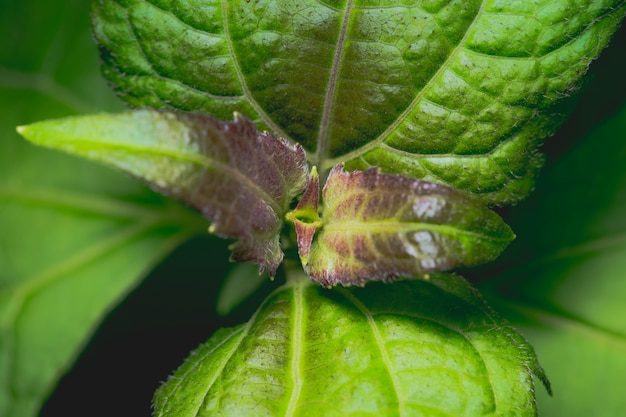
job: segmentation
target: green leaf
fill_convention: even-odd
[[[364,288],[327,290],[312,284],[305,277],[290,282],[270,295],[248,323],[232,329],[221,330],[193,353],[155,396],[155,416],[195,417],[216,415],[231,416],[249,415],[260,416],[404,416],[433,415],[465,417],[491,415],[522,416],[533,415],[535,409],[531,372],[544,378],[531,347],[522,338],[489,310],[478,293],[461,278],[453,275],[434,275],[430,281],[415,280],[399,282],[392,285],[373,283]]]
[[[108,114],[93,115],[41,122],[18,128],[19,132],[33,143],[62,150],[114,166],[146,182],[155,189],[182,201],[199,211],[212,222],[210,231],[222,236],[239,239],[232,247],[234,260],[251,261],[259,264],[273,276],[283,257],[279,242],[282,219],[294,197],[306,186],[307,168],[303,149],[299,146],[292,147],[268,133],[259,133],[251,122],[235,114],[234,122],[222,122],[209,116],[191,113],[157,111],[148,109],[114,115]]]
[[[489,204],[518,201],[529,193],[542,158],[535,150],[538,143],[553,132],[567,110],[561,105],[576,89],[589,64],[606,45],[622,19],[626,9],[625,0],[453,1],[383,1],[353,0],[322,2],[315,0],[248,0],[185,2],[130,0],[100,0],[94,4],[93,31],[101,49],[104,75],[131,106],[165,107],[206,112],[223,119],[237,110],[279,136],[302,143],[323,175],[338,162],[350,169],[380,166],[383,170],[446,184],[473,194]]]
[[[113,198],[66,192],[61,189],[34,188],[26,191],[2,184],[0,188],[0,228],[2,232],[0,243],[0,406],[0,416],[23,416],[34,415],[56,381],[69,366],[105,314],[139,283],[142,277],[171,250],[198,229],[185,224],[185,214],[164,204],[148,206],[117,201]],[[89,170],[81,170],[83,175],[89,174]]]
[[[554,385],[556,394],[553,398],[538,394],[540,415],[547,417],[580,417],[587,416],[610,417],[623,414],[626,403],[623,390],[626,371],[626,323],[625,319],[626,279],[626,161],[626,103],[622,103],[621,110],[600,127],[591,132],[573,149],[550,165],[531,200],[513,210],[510,216],[520,238],[508,253],[517,255],[517,266],[508,273],[481,286],[492,304],[529,337]]]
[[[267,274],[259,274],[257,265],[248,263],[234,264],[223,282],[217,298],[216,309],[217,313],[222,316],[227,316],[232,312],[243,302],[260,288],[263,283],[267,282]]]
[[[452,269],[461,266],[472,266],[494,260],[514,238],[514,234],[498,215],[481,204],[444,185],[425,182],[398,175],[380,173],[377,169],[347,173],[338,165],[331,172],[323,189],[324,210],[320,220],[311,221],[310,211],[317,217],[317,189],[311,198],[303,198],[294,212],[287,216],[295,222],[300,254],[305,271],[316,281],[325,286],[363,284],[371,280],[390,280],[402,276],[419,276],[427,273]],[[313,176],[312,183],[317,185],[317,179]]]
[[[8,417],[34,417],[56,383],[70,366],[106,314],[138,284],[143,276],[175,246],[191,234],[202,230],[203,219],[113,171],[75,158],[37,148],[27,143],[15,133],[15,126],[41,119],[101,109],[116,111],[121,107],[98,74],[99,59],[89,36],[87,3],[82,0],[68,1],[29,0],[24,2],[0,2],[0,108],[0,415]]]

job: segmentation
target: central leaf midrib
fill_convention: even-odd
[[[428,90],[432,87],[435,82],[449,67],[452,60],[464,46],[463,46],[472,30],[479,21],[484,12],[487,2],[483,0],[473,20],[467,27],[466,31],[461,39],[438,69],[419,92],[403,112],[379,135],[376,138],[362,146],[351,151],[335,157],[327,159],[318,159],[318,164],[323,172],[336,164],[355,159],[364,155],[371,150],[375,149],[381,143],[385,141],[390,135],[395,130],[404,122],[417,106],[423,98]]]
[[[302,390],[302,383],[303,385],[301,366],[303,359],[304,330],[305,326],[304,320],[305,316],[304,295],[305,286],[309,285],[308,280],[302,280],[296,282],[293,286],[293,324],[291,338],[291,368],[292,388],[285,414],[285,417],[295,417]]]
[[[338,233],[354,232],[366,234],[383,233],[393,233],[391,234],[422,231],[426,231],[438,233],[451,236],[462,234],[463,235],[469,235],[480,239],[484,239],[496,242],[509,242],[509,238],[500,238],[459,228],[449,225],[415,222],[381,221],[376,221],[372,222],[366,221],[344,221],[335,223],[328,223],[323,225],[323,232]]]
[[[326,91],[318,133],[316,149],[315,155],[312,158],[315,164],[320,164],[324,162],[328,153],[328,135],[331,119],[332,112],[334,105],[338,79],[346,42],[348,28],[354,4],[354,0],[347,0],[341,27],[338,36],[329,76],[329,79]]]
[[[71,212],[84,212],[104,216],[108,218],[144,220],[154,218],[162,219],[168,217],[163,207],[148,206],[126,202],[101,195],[87,195],[54,188],[47,189],[43,188],[27,188],[8,186],[0,186],[0,201],[37,205],[48,207],[61,208]]]
[[[239,171],[224,163],[202,156],[180,152],[170,149],[115,143],[113,144],[87,140],[81,140],[77,143],[71,142],[65,142],[75,148],[83,148],[87,150],[93,150],[93,148],[105,148],[123,151],[135,156],[142,153],[150,156],[165,157],[193,163],[207,169],[213,169],[221,171],[225,174],[232,177],[249,189],[259,198],[267,203],[277,216],[281,217],[283,213],[283,209],[277,201],[260,187]],[[61,147],[58,142],[54,147]]]
[[[7,329],[14,325],[17,317],[22,308],[22,301],[43,287],[63,278],[69,274],[101,258],[106,254],[137,238],[151,229],[158,226],[159,221],[145,221],[124,229],[119,232],[107,238],[86,247],[72,256],[59,262],[28,278],[9,287],[0,289],[0,295],[10,294],[12,298],[11,304],[15,305],[5,311],[0,324],[0,328]]]
[[[501,310],[508,309],[516,314],[523,314],[525,318],[532,315],[532,320],[538,320],[543,321],[543,324],[550,323],[571,329],[581,334],[585,334],[600,343],[613,344],[626,352],[626,335],[605,327],[600,326],[590,321],[585,320],[578,316],[555,310],[553,311],[538,303],[531,299],[517,300],[513,298],[500,295],[501,299],[498,303],[502,305]],[[494,303],[493,297],[489,302]]]

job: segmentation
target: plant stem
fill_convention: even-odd
[[[284,264],[286,280],[287,284],[295,284],[308,283],[312,284],[312,282],[308,276],[302,268],[299,260],[289,259],[285,259]]]

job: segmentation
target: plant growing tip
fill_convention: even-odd
[[[480,264],[495,259],[514,238],[514,234],[499,216],[476,201],[440,184],[429,183],[398,175],[385,174],[374,168],[365,171],[347,172],[339,164],[331,171],[323,190],[324,208],[320,219],[318,215],[319,193],[319,181],[315,172],[311,176],[305,194],[294,211],[286,216],[295,224],[299,252],[303,267],[312,279],[325,286],[344,285],[362,285],[369,281],[381,280],[388,281],[403,277],[421,276],[427,273]]]
[[[302,264],[305,268],[308,263],[309,252],[312,240],[317,229],[321,228],[323,223],[319,215],[319,197],[320,189],[318,172],[316,167],[313,167],[309,176],[309,181],[306,189],[296,208],[285,216],[287,220],[293,223],[296,231],[298,251]]]

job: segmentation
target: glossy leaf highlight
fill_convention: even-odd
[[[115,115],[103,114],[42,122],[19,128],[20,133],[34,143],[62,150],[102,162],[122,170],[147,183],[157,190],[180,200],[199,211],[212,222],[210,230],[220,236],[239,239],[231,246],[234,260],[256,262],[273,274],[284,257],[279,245],[279,235],[283,216],[292,200],[306,186],[307,170],[303,148],[297,145],[293,147],[267,133],[260,133],[250,121],[237,115],[233,122],[222,122],[206,115],[148,110],[138,110]]]
[[[535,415],[532,373],[545,379],[531,348],[522,337],[495,316],[466,281],[453,275],[434,275],[430,281],[405,281],[390,285],[375,282],[365,288],[326,290],[313,284],[305,277],[291,282],[272,293],[249,322],[236,328],[221,330],[194,352],[155,395],[155,417],[239,416],[243,415],[276,417],[285,416],[411,416],[436,415],[472,417],[489,415],[524,416]]]
[[[298,206],[291,216],[296,226],[299,249],[304,268],[311,278],[325,286],[362,284],[372,280],[391,280],[401,276],[419,276],[431,272],[447,270],[461,266],[472,266],[495,259],[514,238],[514,234],[498,215],[481,204],[443,185],[425,182],[402,176],[382,173],[377,169],[347,173],[339,165],[331,171],[323,190],[324,208],[320,222],[311,223],[305,214],[308,210],[316,213],[316,209]],[[304,198],[299,204],[307,206],[316,203]]]
[[[165,107],[205,112],[224,119],[237,110],[277,135],[301,143],[324,175],[333,165],[344,162],[349,170],[378,166],[386,171],[440,183],[471,193],[487,203],[503,204],[520,200],[530,191],[542,159],[535,149],[539,142],[553,132],[567,110],[560,105],[576,90],[591,61],[599,54],[621,22],[626,8],[624,0],[458,1],[387,0],[383,1],[249,0],[176,2],[136,0],[98,0],[94,5],[93,26],[104,63],[103,73],[123,99],[132,106]]]

